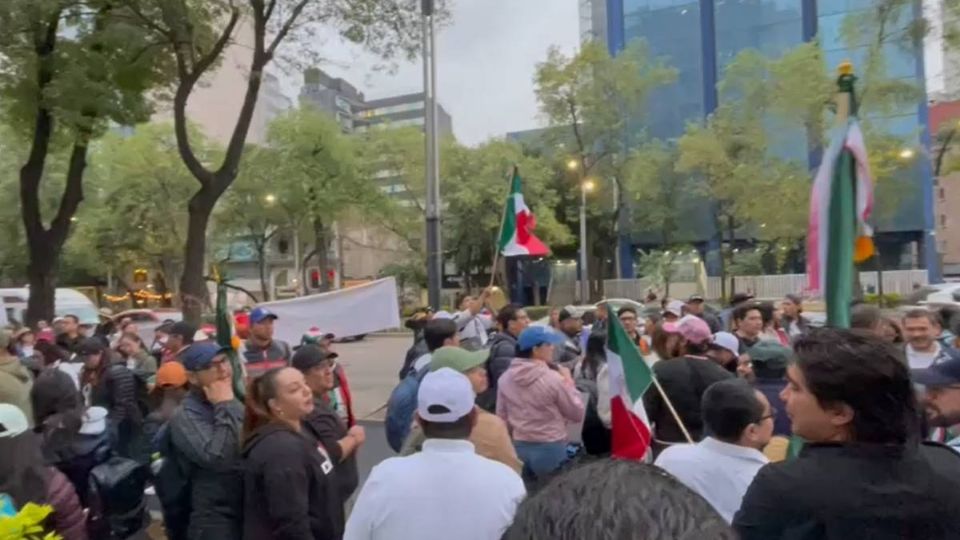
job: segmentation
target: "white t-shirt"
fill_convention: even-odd
[[[732,522],[735,513],[739,510],[744,495],[761,467],[769,462],[761,451],[724,442],[708,437],[699,443],[675,445],[666,448],[658,457],[655,464],[674,476],[682,483],[707,500],[728,523]]]
[[[464,440],[427,439],[420,452],[406,457],[389,458],[374,468],[362,489],[346,525],[344,540],[499,540],[506,529],[512,523],[517,506],[526,494],[521,477],[506,465],[477,455],[471,442]]]
[[[432,353],[426,353],[417,358],[413,364],[413,368],[414,372],[418,372],[422,369],[426,367],[430,364],[432,357]]]
[[[935,348],[930,352],[915,351],[909,343],[906,347],[906,354],[910,369],[925,369],[932,366],[940,353],[941,344],[934,342]]]

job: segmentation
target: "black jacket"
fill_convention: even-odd
[[[314,399],[315,407],[313,413],[306,417],[303,422],[305,432],[309,434],[322,444],[327,451],[334,466],[341,503],[345,503],[357,488],[359,482],[356,455],[356,451],[344,460],[342,454],[339,440],[346,437],[348,429],[345,422],[327,403],[319,399]]]
[[[926,443],[920,446],[808,444],[797,459],[764,466],[751,484],[733,523],[743,540],[821,540],[841,540],[865,538],[872,540],[934,540],[956,538],[960,535],[960,456],[947,447]]]
[[[256,430],[243,447],[244,469],[243,491],[244,497],[243,539],[248,540],[338,540],[343,536],[344,516],[330,459],[318,444],[307,435],[295,432],[283,425],[271,423]]]
[[[695,443],[701,439],[703,430],[701,414],[701,399],[705,389],[715,382],[733,377],[733,375],[709,359],[688,356],[658,361],[653,367],[654,373]],[[650,387],[644,395],[644,406],[651,422],[655,424],[655,440],[672,443],[683,443],[687,442],[668,407],[656,387]],[[659,446],[654,447],[659,451]]]
[[[477,404],[487,412],[495,413],[498,382],[499,378],[507,371],[516,355],[517,351],[517,338],[507,332],[498,332],[490,339],[490,355],[486,364],[489,385],[487,390],[477,396]]]
[[[50,462],[65,475],[74,487],[81,505],[85,508],[89,507],[90,501],[88,496],[90,471],[96,466],[105,462],[114,454],[109,435],[106,431],[98,435],[92,435],[76,434],[69,445],[56,450],[50,458]]]
[[[192,389],[185,398],[169,423],[171,463],[182,470],[182,475],[186,477],[189,509],[189,538],[239,538],[241,500],[240,436],[243,419],[243,407],[237,400],[212,405],[198,389]]]
[[[430,352],[423,335],[422,331],[415,333],[414,344],[406,351],[404,362],[398,374],[399,378],[401,381],[408,375],[417,359]]]

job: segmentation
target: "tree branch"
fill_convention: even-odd
[[[62,244],[66,239],[70,226],[71,221],[83,199],[83,193],[82,184],[84,171],[86,167],[86,159],[88,147],[86,134],[80,134],[74,144],[69,161],[66,183],[57,213],[50,226],[51,240],[56,245]]]
[[[286,20],[269,46],[266,50],[266,54],[268,58],[272,58],[278,46],[286,37],[310,0],[300,0],[291,12],[290,16]],[[275,0],[272,0],[270,5],[265,14],[266,19],[268,20],[273,11],[275,4]]]

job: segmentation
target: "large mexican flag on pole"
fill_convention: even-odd
[[[650,424],[643,403],[643,395],[653,383],[653,373],[636,346],[626,333],[617,317],[608,317],[609,325],[606,347],[607,366],[610,379],[611,406],[612,457],[622,459],[643,460],[650,446],[652,435]]]
[[[827,325],[844,328],[850,325],[850,303],[853,297],[855,264],[873,255],[872,231],[867,222],[873,207],[873,184],[871,180],[863,134],[856,119],[853,115],[838,130],[824,156],[813,185],[807,242],[807,271],[809,292],[813,295],[822,295],[827,307]]]
[[[534,216],[525,203],[521,188],[521,179],[515,167],[511,187],[511,191],[506,203],[499,241],[499,250],[505,256],[517,256],[521,255],[540,256],[548,255],[551,250],[532,233],[536,223]]]

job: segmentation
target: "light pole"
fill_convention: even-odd
[[[434,13],[434,0],[422,0],[422,42],[424,89],[426,161],[425,165],[426,187],[426,232],[428,303],[435,309],[440,309],[440,295],[442,283],[442,258],[440,229],[439,152],[437,137],[436,68],[436,58]]]
[[[595,184],[593,180],[589,179],[585,179],[580,182],[581,199],[580,210],[580,255],[581,277],[580,288],[581,304],[585,304],[589,302],[590,296],[589,277],[587,263],[587,237],[586,194],[595,188]]]

